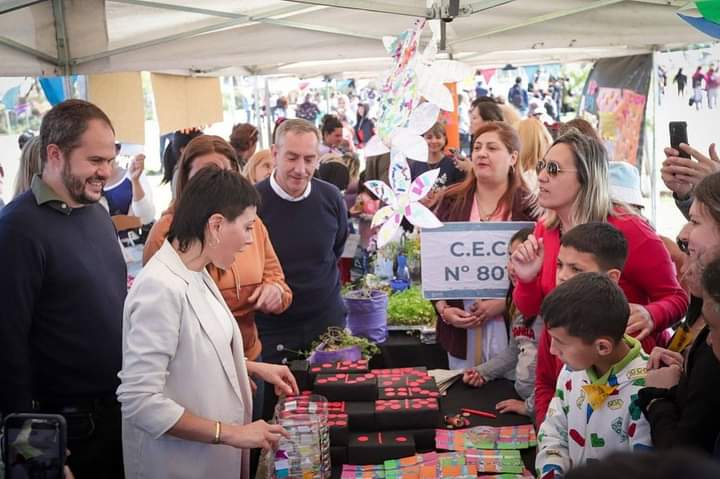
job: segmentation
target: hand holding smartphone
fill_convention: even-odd
[[[671,147],[680,153],[678,156],[691,160],[691,156],[686,152],[680,148],[680,144],[683,143],[689,146],[687,131],[687,123],[683,121],[679,121],[675,122],[670,122],[669,127]]]

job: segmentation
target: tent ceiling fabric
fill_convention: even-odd
[[[217,75],[233,72],[265,74],[294,74],[303,76],[383,70],[390,63],[380,40],[385,35],[396,35],[412,25],[412,16],[340,7],[361,5],[369,10],[390,10],[403,13],[425,11],[425,0],[365,0],[353,3],[346,0],[244,0],[240,2],[228,0],[48,0],[41,2],[17,0],[0,0],[0,20],[0,75],[45,75],[63,73],[63,63],[50,60],[59,57],[53,3],[63,6],[73,74],[144,70]],[[449,51],[456,58],[475,66],[493,66],[510,62],[521,64],[581,60],[646,52],[667,47],[711,41],[689,26],[674,13],[682,3],[675,0],[555,0],[551,3],[532,0],[462,0],[461,15],[447,25]]]

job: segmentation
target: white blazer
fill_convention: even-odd
[[[226,423],[248,424],[251,420],[252,412],[251,390],[245,362],[241,333],[215,284],[206,271],[202,272],[204,282],[223,306],[233,326],[232,346],[228,344],[221,325],[202,291],[171,245],[166,240],[135,280],[124,306],[123,343],[123,366],[119,375],[121,382],[117,394],[122,407],[124,464],[126,479],[198,478],[235,479],[249,477],[249,450],[241,451],[229,446],[188,441],[164,434],[178,421],[185,410],[197,416]]]

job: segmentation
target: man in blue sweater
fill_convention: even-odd
[[[312,342],[330,326],[345,326],[346,309],[341,296],[337,263],[342,253],[347,234],[347,212],[341,193],[335,186],[313,177],[319,162],[318,150],[320,138],[319,130],[306,120],[293,119],[282,122],[276,133],[276,142],[271,149],[277,166],[270,177],[256,185],[263,199],[258,213],[267,227],[271,241],[280,261],[288,284],[293,292],[293,302],[285,312],[279,315],[256,313],[256,321],[263,347],[263,361],[279,364],[285,358],[292,359],[292,351],[308,350]]]
[[[68,448],[72,454],[67,463],[78,478],[123,478],[120,411],[114,392],[119,384],[117,373],[121,367],[122,311],[127,288],[126,267],[113,224],[107,212],[98,202],[111,171],[111,162],[115,156],[115,134],[109,118],[96,106],[82,100],[69,100],[54,107],[43,119],[40,133],[42,174],[33,178],[31,189],[20,195],[0,212],[0,262],[3,271],[0,275],[0,414],[23,412],[63,414],[68,426]]]

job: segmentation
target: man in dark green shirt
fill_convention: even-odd
[[[68,448],[72,454],[68,462],[77,479],[123,477],[119,402],[115,398],[122,358],[122,311],[127,288],[126,267],[113,224],[106,210],[98,203],[115,154],[115,134],[109,119],[97,106],[80,100],[69,100],[56,106],[44,117],[41,128],[42,175],[33,178],[31,189],[17,197],[0,212],[0,262],[3,266],[0,286],[0,413],[27,412],[63,414],[68,424]]]

